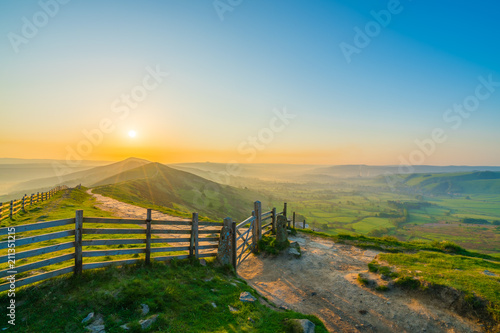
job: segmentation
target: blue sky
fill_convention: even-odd
[[[494,92],[455,130],[442,118],[445,111],[474,93],[480,76],[500,82],[500,24],[497,18],[500,3],[484,0],[480,5],[469,2],[401,0],[398,6],[391,1],[283,1],[243,0],[220,18],[211,1],[92,1],[72,0],[59,6],[57,13],[15,53],[8,33],[22,36],[23,16],[33,23],[33,16],[43,8],[37,1],[4,1],[0,4],[0,86],[3,90],[0,145],[2,157],[63,158],[85,138],[81,131],[94,129],[103,117],[111,117],[116,125],[83,159],[117,159],[132,155],[166,162],[203,161],[226,162],[230,160],[253,162],[399,164],[402,156],[407,159],[417,148],[415,141],[429,139],[434,128],[444,128],[448,138],[421,161],[425,164],[500,165],[498,150],[500,91]],[[116,121],[110,106],[112,102],[141,82],[149,67],[158,66],[170,74],[125,120]],[[354,45],[355,27],[362,29],[375,20],[371,14],[386,9],[395,5],[399,10],[371,41],[347,62],[339,44],[344,43]],[[297,116],[286,128],[272,137],[251,161],[237,147],[249,145],[249,136],[258,136],[274,116],[273,109],[285,109]],[[125,133],[135,129],[138,138],[130,139]]]

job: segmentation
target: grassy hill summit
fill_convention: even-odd
[[[214,219],[220,219],[228,216],[237,219],[244,219],[250,215],[253,202],[260,199],[263,195],[251,190],[238,188],[227,185],[222,185],[187,172],[174,169],[159,163],[150,163],[120,173],[96,183],[95,193],[101,194],[125,202],[152,208],[166,207],[177,211],[186,213],[195,211]]]

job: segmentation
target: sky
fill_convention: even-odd
[[[65,159],[69,161],[88,160],[119,160],[132,156],[167,163],[188,162],[330,164],[367,164],[500,165],[500,61],[500,3],[493,1],[482,2],[406,0],[375,1],[219,0],[214,1],[160,0],[65,0],[17,1],[0,1],[0,157]]]

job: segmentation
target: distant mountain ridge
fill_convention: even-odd
[[[464,194],[462,195],[475,194],[500,194],[500,172],[484,171],[479,171],[475,172],[439,174],[413,174],[406,177],[403,182],[407,186],[429,193],[437,195]]]
[[[81,184],[88,187],[92,186],[96,183],[101,183],[105,179],[113,176],[123,171],[135,168],[139,166],[147,164],[152,162],[146,160],[135,158],[127,158],[129,159],[107,165],[95,167],[63,175],[59,177],[54,176],[36,179],[19,183],[13,186],[8,196],[9,197],[15,197],[30,192],[44,191],[58,185],[65,185],[72,187]],[[1,198],[7,197],[6,195]]]

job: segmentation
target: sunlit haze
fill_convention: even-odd
[[[117,160],[132,156],[166,163],[199,161],[252,163],[371,164],[500,165],[498,124],[500,120],[500,40],[497,2],[407,1],[286,1],[244,1],[230,10],[216,9],[212,2],[158,1],[93,1],[57,1],[57,7],[44,8],[36,1],[1,1],[0,6],[0,58],[1,112],[0,157],[105,160]]]

